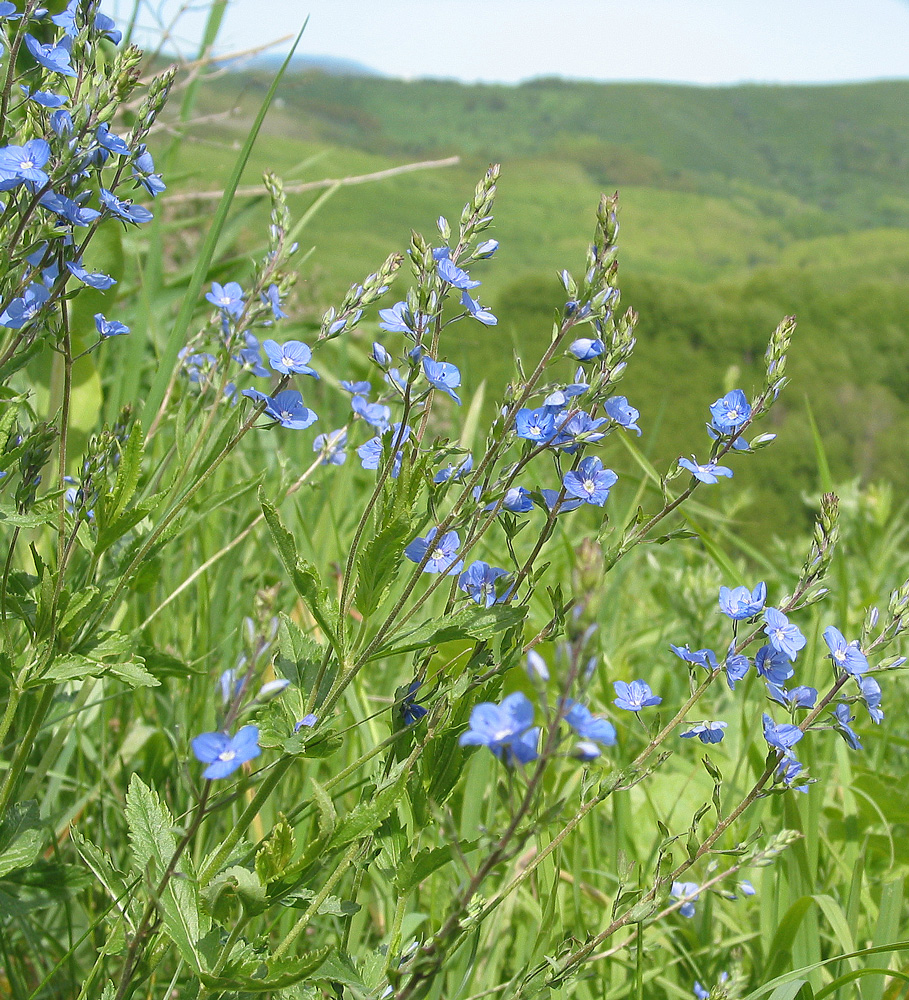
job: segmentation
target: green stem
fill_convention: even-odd
[[[258,787],[255,794],[230,832],[207,861],[198,876],[200,887],[204,888],[218,871],[275,787],[294,761],[294,757],[288,756],[279,760]]]
[[[287,951],[292,943],[306,927],[312,917],[328,896],[353,861],[360,848],[360,840],[355,840],[348,849],[338,866],[326,882],[309,906],[274,952],[273,959],[280,959]]]
[[[0,815],[3,815],[10,803],[19,781],[35,739],[52,704],[57,688],[56,684],[47,684],[43,690],[40,701],[31,717],[28,728],[17,745],[16,749],[0,791]]]

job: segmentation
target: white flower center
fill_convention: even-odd
[[[595,482],[591,479],[588,479],[583,482],[583,487],[586,493],[591,495],[595,492],[596,488]]]
[[[834,659],[840,662],[844,662],[846,659],[846,651],[842,649],[838,649],[833,652]]]
[[[26,159],[26,160],[21,161],[21,169],[32,169],[34,166],[34,162],[31,160]]]
[[[446,558],[446,552],[440,548],[435,548],[432,552],[430,558],[431,561],[438,561]]]
[[[236,756],[236,751],[229,749],[224,751],[218,755],[218,759],[225,762],[233,760]]]
[[[295,363],[294,359],[286,355],[282,355],[282,364],[286,367],[292,367]]]
[[[737,408],[733,408],[728,411],[727,416],[730,421],[738,420],[739,416],[739,412]]]

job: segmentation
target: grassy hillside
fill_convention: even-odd
[[[909,81],[832,87],[695,88],[654,85],[600,85],[543,80],[516,87],[482,87],[435,81],[408,82],[306,73],[285,80],[243,181],[251,184],[269,167],[290,182],[373,172],[411,160],[458,154],[461,164],[338,190],[312,218],[301,239],[312,249],[298,288],[297,314],[305,323],[392,251],[405,249],[412,227],[432,236],[439,213],[455,218],[488,161],[503,162],[494,233],[502,249],[483,270],[481,298],[501,315],[498,329],[466,331],[460,363],[468,390],[485,377],[493,394],[507,379],[513,348],[528,356],[544,342],[560,292],[555,271],[580,267],[600,191],[621,189],[623,301],[641,314],[638,360],[623,389],[645,416],[646,447],[659,466],[681,452],[705,451],[704,406],[733,383],[748,387],[756,380],[765,339],[783,314],[798,314],[801,323],[792,354],[792,386],[777,419],[778,444],[740,480],[716,490],[719,503],[746,484],[755,503],[741,513],[756,535],[801,526],[807,516],[802,496],[818,488],[807,401],[823,435],[835,478],[888,479],[909,487],[909,196],[904,185],[909,158]],[[262,73],[235,74],[201,90],[197,112],[210,118],[191,129],[175,152],[183,186],[213,190],[225,177],[269,79]],[[234,233],[233,251],[247,257],[265,224],[265,204],[248,203]],[[316,200],[311,192],[292,199],[298,216]]]

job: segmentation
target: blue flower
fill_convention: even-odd
[[[672,883],[670,895],[677,900],[682,899],[687,897],[687,901],[679,908],[680,915],[687,918],[692,918],[695,914],[695,910],[694,901],[698,900],[700,888],[698,884],[691,882],[680,882],[676,881]]]
[[[503,569],[489,566],[485,561],[476,560],[459,577],[458,586],[477,603],[489,608],[498,601],[503,600],[507,595],[507,591],[497,596],[496,580],[509,574]]]
[[[514,692],[503,699],[501,706],[490,702],[478,704],[472,709],[469,722],[469,729],[459,737],[459,746],[485,746],[501,760],[504,755],[507,762],[524,764],[536,759],[539,734],[539,727],[532,727],[534,712],[533,705],[522,692]]]
[[[872,720],[875,724],[880,724],[884,717],[884,712],[879,708],[882,698],[882,692],[880,686],[875,678],[870,676],[866,676],[859,679],[862,697]]]
[[[130,156],[132,155],[128,145],[121,137],[111,132],[108,123],[101,123],[96,130],[96,139],[101,146],[114,154],[124,156]]]
[[[81,260],[74,262],[66,262],[65,266],[74,276],[88,286],[103,291],[108,289],[117,283],[115,279],[108,275],[101,273],[89,273],[82,265]]]
[[[76,72],[70,64],[70,51],[66,44],[55,45],[51,44],[43,44],[27,32],[24,37],[27,49],[38,63],[45,68],[66,76],[77,77]]]
[[[321,464],[343,465],[346,461],[347,455],[345,448],[347,441],[347,432],[345,428],[340,428],[329,433],[317,435],[313,443],[313,451],[322,453]]]
[[[438,362],[427,356],[422,359],[424,374],[431,385],[450,396],[460,406],[461,402],[459,397],[453,390],[461,384],[461,373],[455,365],[445,362]]]
[[[79,227],[86,227],[99,218],[101,213],[94,209],[83,206],[78,202],[56,192],[49,191],[39,199],[41,206],[68,221],[72,224]]]
[[[546,682],[550,680],[550,675],[547,664],[541,655],[532,649],[527,652],[526,668],[531,680]]]
[[[590,387],[588,382],[580,381],[561,388],[556,389],[545,398],[543,403],[544,407],[563,408],[570,399],[586,393]],[[583,370],[579,369],[578,374],[583,376]],[[605,418],[604,420],[599,423],[605,422]]]
[[[857,639],[847,643],[842,633],[833,626],[828,626],[823,633],[823,637],[830,650],[830,657],[835,665],[847,673],[855,676],[863,673],[869,669],[867,658],[860,648]]]
[[[730,644],[724,664],[727,678],[727,683],[730,689],[734,691],[736,682],[743,679],[747,674],[750,664],[748,657],[743,654],[735,652],[735,641]]]
[[[154,163],[151,155],[144,147],[132,163],[132,176],[137,185],[140,185],[153,197],[167,189],[163,181],[160,174],[154,172]]]
[[[201,734],[192,740],[192,748],[197,759],[210,765],[203,773],[205,779],[217,779],[227,777],[243,764],[262,753],[258,744],[259,730],[255,725],[245,725],[232,738],[222,732],[210,732]]]
[[[767,685],[768,695],[772,700],[793,711],[797,708],[809,709],[814,707],[818,693],[815,688],[803,685],[787,690],[769,681]]]
[[[357,453],[361,460],[361,467],[368,470],[376,470],[381,460],[384,448],[382,437],[376,436],[357,448]],[[411,431],[410,427],[405,427],[402,436],[400,423],[395,423],[390,430],[390,437],[393,442],[400,443],[407,439]],[[394,480],[398,477],[403,459],[403,451],[399,448],[395,454],[391,475]]]
[[[766,599],[766,586],[765,582],[759,582],[751,593],[746,586],[741,586],[731,589],[721,585],[719,592],[719,605],[722,612],[735,621],[744,620],[758,614],[763,609]]]
[[[604,350],[604,345],[602,341],[598,339],[581,338],[573,342],[569,347],[570,353],[578,360],[583,362],[592,360],[601,355]]]
[[[257,345],[256,347],[248,346],[239,351],[238,355],[233,358],[238,362],[242,368],[257,377],[269,377],[270,373],[262,364],[261,355]]]
[[[608,421],[606,417],[594,419],[587,413],[583,411],[574,414],[566,420],[566,411],[563,410],[554,415],[554,425],[559,433],[553,443],[564,449],[566,453],[573,454],[581,444],[598,442],[606,435],[598,429]]]
[[[37,186],[47,184],[48,176],[42,168],[50,157],[50,146],[43,138],[28,140],[23,146],[7,146],[0,150],[0,173],[8,179],[16,179],[20,181],[28,181]]]
[[[295,734],[303,728],[311,728],[315,726],[318,720],[317,714],[309,713],[295,724],[294,729]]]
[[[484,325],[489,326],[497,325],[497,317],[488,309],[484,309],[479,302],[473,299],[467,291],[463,291],[461,299],[462,305],[467,309],[470,316]]]
[[[712,462],[705,464],[698,464],[696,459],[693,455],[691,461],[682,457],[678,459],[679,466],[689,471],[699,481],[706,484],[714,484],[718,482],[718,476],[730,478],[734,475],[732,470]]]
[[[21,88],[23,95],[26,100],[31,100],[42,107],[49,108],[59,108],[66,104],[69,98],[65,95],[58,95],[48,91],[37,91],[31,92],[29,87],[23,84]]]
[[[791,753],[788,757],[784,757],[780,762],[776,771],[776,780],[780,781],[790,787],[794,786],[794,784],[803,770],[803,766]],[[795,786],[796,791],[804,793],[808,792],[808,783],[799,786]]]
[[[436,541],[437,527],[432,527],[424,538],[418,537],[406,547],[405,554],[408,559],[419,564],[428,553],[429,557],[423,568],[423,573],[443,573],[450,576],[459,574],[463,566],[463,562],[456,554],[461,543],[457,531],[449,531]]]
[[[236,317],[240,316],[244,307],[242,287],[236,282],[230,282],[223,286],[217,282],[212,282],[211,291],[206,294],[205,298],[224,313]]]
[[[371,383],[368,381],[351,381],[341,380],[339,383],[340,388],[352,395],[356,395],[367,396],[371,391]]]
[[[371,357],[376,363],[382,367],[387,366],[391,361],[391,356],[385,348],[379,342],[374,342],[372,346]]]
[[[264,412],[283,427],[293,429],[305,429],[318,419],[316,414],[304,405],[301,394],[297,391],[288,389],[280,392],[274,397],[269,397]]]
[[[728,393],[710,406],[713,428],[722,434],[730,434],[749,420],[753,411],[743,391],[737,388]]]
[[[391,410],[388,406],[377,403],[371,403],[364,396],[354,395],[351,401],[351,407],[354,412],[370,425],[383,432],[390,426]]]
[[[572,511],[583,505],[584,501],[579,499],[567,499],[563,496],[561,500],[559,499],[562,491],[547,489],[541,489],[539,492],[547,510],[559,514]]]
[[[59,27],[63,28],[65,34],[71,37],[75,37],[77,33],[76,18],[75,18],[78,5],[78,0],[69,0],[69,2],[61,13],[51,16],[50,20]]]
[[[114,20],[101,12],[97,12],[94,21],[94,29],[101,35],[108,38],[114,45],[118,45],[122,39],[122,32],[116,28],[116,24]]]
[[[724,731],[728,724],[722,721],[703,721],[703,722],[692,724],[688,730],[680,734],[681,738],[692,738],[696,736],[702,743],[709,744],[715,744],[721,742],[725,735]]]
[[[99,196],[101,203],[113,214],[125,221],[137,224],[147,223],[153,219],[152,213],[147,209],[141,206],[133,204],[130,199],[118,199],[111,191],[101,187]]]
[[[473,460],[472,455],[468,454],[464,460],[459,465],[451,464],[439,470],[433,477],[433,483],[437,484],[448,481],[459,481],[473,469]]]
[[[759,649],[755,657],[755,665],[759,674],[775,685],[781,685],[794,674],[794,669],[787,655],[769,645],[765,645]]]
[[[468,273],[454,264],[449,257],[445,257],[437,261],[437,268],[439,275],[444,281],[461,290],[468,290],[479,286],[480,282],[471,279]]]
[[[428,710],[416,701],[416,693],[423,684],[419,679],[415,679],[409,686],[400,701],[398,708],[404,726],[414,725],[428,714]]]
[[[617,396],[607,399],[603,405],[604,410],[611,420],[628,430],[636,431],[639,437],[642,432],[637,424],[640,414],[637,409],[629,405],[625,396]]]
[[[475,253],[476,258],[489,258],[495,253],[499,246],[499,242],[494,239],[489,239],[476,246]]]
[[[776,608],[769,607],[764,612],[765,631],[773,648],[785,654],[790,661],[794,661],[798,652],[806,645],[807,641],[795,624],[790,624],[787,617]]]
[[[102,313],[96,313],[94,317],[96,328],[99,334],[103,338],[107,338],[115,336],[129,334],[131,329],[124,324],[117,321],[107,320]]]
[[[711,649],[702,649],[695,651],[691,651],[687,644],[681,648],[670,643],[670,649],[678,656],[685,661],[702,667],[710,671],[715,670],[718,666],[716,655]]]
[[[555,434],[555,424],[552,412],[546,406],[533,410],[525,408],[519,410],[515,418],[515,430],[518,437],[538,443],[550,442]]]
[[[522,487],[511,487],[506,493],[502,503],[502,509],[506,510],[513,513],[525,513],[532,509],[533,503],[529,491]]]
[[[791,748],[805,735],[799,727],[789,723],[775,724],[772,719],[767,713],[762,713],[763,735],[769,746],[782,752],[787,756],[791,756]]]
[[[608,498],[610,490],[617,480],[617,476],[611,469],[604,469],[601,460],[594,455],[582,460],[577,469],[566,473],[563,478],[563,485],[566,495],[596,506],[603,506]]]
[[[835,726],[837,730],[843,737],[850,749],[859,750],[863,748],[861,743],[857,735],[848,724],[855,720],[850,711],[850,706],[844,702],[839,702],[834,711],[836,721]]]
[[[19,329],[34,318],[47,301],[50,295],[44,285],[33,283],[28,286],[23,295],[12,300],[0,316],[0,325],[12,329]]]
[[[567,710],[564,716],[565,720],[578,734],[582,739],[591,740],[607,746],[612,746],[616,744],[616,731],[613,725],[606,719],[593,715],[587,707],[570,699],[566,699],[564,705]]]
[[[642,680],[635,680],[629,683],[618,681],[612,683],[617,697],[613,700],[616,706],[630,712],[639,712],[644,708],[661,704],[662,698],[654,695],[648,684]]]
[[[389,332],[403,333],[408,336],[414,338],[427,327],[428,317],[421,313],[414,316],[405,301],[400,301],[390,308],[379,310],[379,315],[382,321],[378,324],[380,328]]]
[[[295,340],[288,341],[282,345],[273,340],[269,339],[264,341],[262,345],[272,369],[283,374],[304,374],[319,377],[316,371],[308,365],[312,355],[311,349],[305,343]]]

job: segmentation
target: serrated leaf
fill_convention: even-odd
[[[42,831],[37,802],[33,800],[21,803],[16,803],[8,808],[0,821],[0,878],[13,871],[28,867],[39,857],[45,837]]]
[[[161,802],[156,792],[143,783],[137,774],[133,774],[129,784],[125,809],[131,847],[138,872],[148,875],[155,889],[170,864],[176,849],[176,841],[173,830],[174,820],[166,806]],[[184,959],[200,974],[203,970],[201,958],[196,944],[209,928],[209,921],[199,910],[198,885],[185,853],[178,862],[175,871],[160,897],[164,928]]]
[[[296,847],[296,841],[293,829],[282,814],[256,855],[255,864],[256,871],[262,883],[266,885],[279,877],[290,864]]]
[[[336,610],[329,608],[327,591],[323,588],[316,568],[298,557],[295,543],[292,535],[283,524],[274,505],[266,497],[261,487],[258,492],[258,497],[265,519],[284,565],[297,592],[335,650],[340,652],[337,630],[338,615]]]
[[[332,946],[326,946],[298,959],[277,961],[267,958],[263,961],[247,962],[235,968],[228,967],[223,975],[216,977],[206,973],[200,975],[201,982],[209,989],[221,991],[230,990],[252,993],[264,993],[289,987],[309,977],[318,970],[333,950]]]
[[[323,647],[310,636],[303,632],[297,624],[285,614],[281,612],[278,638],[280,655],[276,665],[284,677],[288,679],[301,691],[309,695],[315,687],[327,647]],[[315,701],[315,707],[322,703],[331,688],[337,673],[337,660],[333,659],[328,665],[319,683],[319,688]]]
[[[131,508],[99,529],[94,548],[95,557],[101,554],[133,528],[157,509],[164,498],[164,492],[152,496]]]
[[[403,766],[399,766],[394,777],[372,795],[364,799],[348,814],[338,824],[328,846],[332,848],[342,847],[369,831],[374,831],[395,806],[405,790],[408,774]]]
[[[45,525],[56,526],[59,518],[59,511],[56,505],[45,498],[35,503],[27,513],[20,514],[14,504],[9,503],[0,505],[0,525],[6,525],[23,528],[33,528]]]
[[[364,617],[368,617],[374,613],[385,598],[396,575],[402,559],[404,547],[409,539],[412,520],[410,516],[401,514],[383,528],[364,545],[357,561],[357,582],[354,600],[355,606]]]
[[[118,910],[133,931],[135,926],[130,907],[131,897],[124,875],[115,869],[111,857],[77,831],[72,830],[70,834],[82,859],[98,881],[105,889]]]

